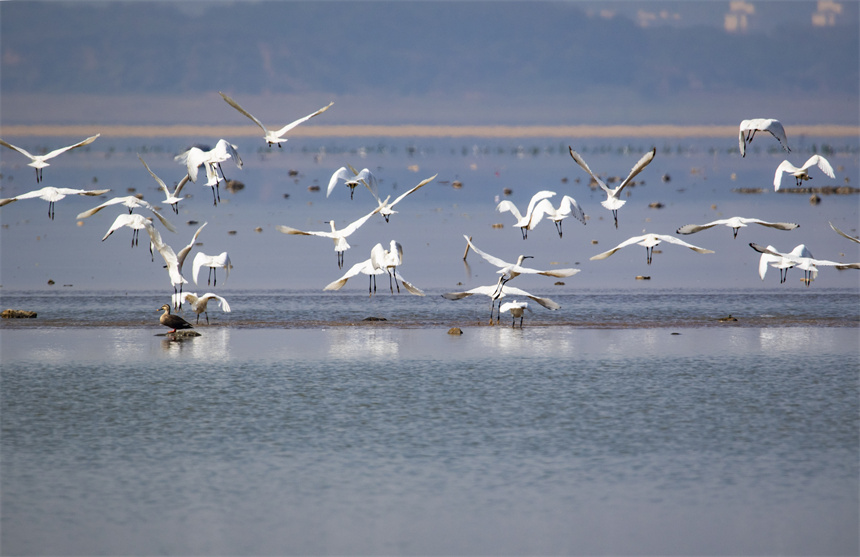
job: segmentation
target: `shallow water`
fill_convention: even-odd
[[[563,301],[595,309],[620,300],[599,329],[549,321],[556,313],[537,308],[522,330],[484,325],[485,301],[387,296],[306,297],[295,293],[235,296],[237,312],[212,314],[212,326],[199,325],[200,337],[175,342],[154,324],[157,313],[147,310],[146,325],[128,322],[126,297],[109,295],[93,309],[92,296],[21,297],[58,315],[2,322],[2,429],[2,553],[7,554],[797,554],[857,554],[860,427],[859,342],[855,292],[822,292],[734,299],[724,293],[665,292],[636,302],[629,294],[606,291]],[[759,298],[756,319],[776,319],[783,327],[714,320],[724,304],[748,304]],[[367,324],[349,316],[385,309],[401,311],[415,304],[409,317]],[[455,319],[474,319],[459,336],[446,334],[448,308],[467,307]],[[241,314],[249,307],[262,314],[263,327]],[[66,324],[83,307],[91,307],[75,328]],[[651,326],[655,319],[682,326]]]

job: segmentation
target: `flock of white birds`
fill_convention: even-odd
[[[224,312],[231,312],[227,299],[210,292],[202,295],[182,290],[188,282],[183,273],[184,261],[193,249],[206,223],[198,228],[187,245],[177,252],[163,240],[151,217],[135,213],[135,209],[149,212],[169,231],[176,232],[175,227],[150,203],[137,196],[114,197],[76,216],[84,219],[112,206],[124,206],[128,211],[117,216],[102,241],[124,226],[132,229],[132,247],[137,246],[139,230],[146,230],[149,237],[151,259],[157,251],[164,261],[170,283],[173,288],[172,307],[178,311],[187,302],[198,317],[204,313],[208,325],[207,303],[214,300]],[[507,283],[521,274],[534,274],[559,278],[575,275],[580,269],[538,270],[522,266],[527,256],[520,255],[514,264],[482,251],[465,235],[467,246],[465,258],[471,250],[498,269],[499,278],[496,284],[476,287],[466,291],[442,294],[446,299],[457,300],[476,294],[487,295],[491,300],[490,323],[499,323],[501,313],[510,313],[513,327],[519,318],[521,328],[525,311],[532,311],[524,300],[501,303],[502,297],[527,298],[550,310],[560,309],[560,305],[548,298],[535,296]],[[339,229],[333,220],[327,221],[331,229],[322,231],[303,231],[287,226],[276,226],[284,234],[325,237],[333,241],[339,269],[344,266],[344,252],[350,248],[347,238],[378,212],[388,223],[396,205],[409,195],[435,179],[435,175],[422,181],[393,200],[380,198],[376,178],[370,170],[343,166],[332,174],[326,192],[328,198],[342,181],[349,189],[352,200],[356,187],[364,186],[378,203],[376,209]],[[232,160],[239,169],[244,165],[236,146],[221,138],[211,150],[193,147],[175,157],[187,173],[172,190],[140,159],[165,196],[163,202],[178,215],[178,205],[184,198],[182,192],[189,182],[196,183],[202,166],[206,174],[205,186],[212,188],[214,206],[220,201],[219,183],[226,180],[221,163]],[[344,275],[327,285],[324,290],[339,290],[353,277],[362,274],[369,276],[368,294],[376,292],[376,276],[388,274],[390,292],[400,291],[400,284],[412,295],[424,296],[424,291],[397,274],[403,260],[403,246],[392,239],[387,250],[381,243],[374,246],[368,259],[352,265]],[[557,193],[543,190],[533,195],[524,214],[509,200],[499,201],[496,211],[512,213],[523,238],[544,218],[553,222],[561,238],[563,220],[571,216],[585,225],[587,216],[574,197],[564,195],[556,208],[550,200]],[[784,282],[789,268],[797,267],[803,270],[807,286],[817,277],[818,267],[829,266],[841,269],[860,269],[860,263],[844,263],[815,259],[803,243],[785,254],[772,247],[749,243],[760,254],[759,274],[763,281],[768,266],[780,269],[780,282]],[[618,228],[618,212],[626,202],[620,194],[654,159],[657,149],[652,149],[639,160],[621,183],[612,189],[590,168],[579,153],[569,148],[570,156],[607,195],[601,205],[613,214],[614,225]],[[701,254],[711,254],[712,250],[693,245],[671,235],[647,233],[629,238],[608,250],[593,256],[590,260],[603,260],[623,248],[634,244],[646,247],[646,263],[651,265],[654,247],[662,243],[681,246]],[[790,152],[785,131],[781,123],[772,119],[742,120],[739,130],[739,146],[742,157],[757,132],[769,132],[786,152]],[[800,226],[794,223],[774,222],[736,216],[703,224],[687,224],[677,229],[676,234],[688,235],[717,226],[731,227],[735,238],[740,228],[755,224],[779,230],[791,230]],[[823,156],[813,155],[799,168],[786,159],[776,169],[773,182],[775,191],[780,190],[783,173],[793,175],[798,186],[810,179],[809,170],[817,166],[827,177],[836,178],[832,166]],[[43,187],[15,197],[0,199],[0,207],[19,200],[38,198],[49,202],[48,217],[54,219],[54,203],[69,195],[102,196],[110,189],[88,190],[51,187]],[[269,147],[287,142],[286,134],[298,125],[328,110],[332,103],[277,130],[270,130],[228,95],[220,94],[227,103],[259,126]],[[207,284],[217,286],[217,270],[222,269],[227,280],[232,264],[227,251],[214,255],[198,252],[192,260],[192,280],[197,284],[200,270],[205,267],[210,275]],[[39,184],[49,160],[67,151],[90,144],[98,138],[99,134],[39,156],[1,140],[0,144],[29,158]],[[164,304],[158,311],[164,311],[159,322],[175,331],[193,326],[171,311],[171,304]],[[834,232],[859,244],[860,239],[846,234],[831,224]]]

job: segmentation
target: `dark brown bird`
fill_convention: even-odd
[[[170,313],[170,305],[164,304],[156,311],[164,311],[159,320],[161,324],[167,327],[171,327],[173,330],[169,333],[175,333],[179,329],[186,329],[193,328],[193,325],[180,316],[176,315]]]

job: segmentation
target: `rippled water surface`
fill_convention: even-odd
[[[487,300],[350,295],[321,296],[304,292],[232,293],[233,313],[210,312],[211,326],[197,326],[202,336],[176,342],[156,323],[159,294],[4,294],[3,300],[39,310],[38,319],[2,321],[0,492],[3,554],[857,554],[858,549],[859,358],[856,292],[820,290],[772,296],[668,291],[639,296],[610,291],[558,296],[562,309],[553,313],[537,306],[522,329],[486,326]],[[368,314],[388,317],[386,322],[362,322]],[[738,322],[718,322],[727,312],[738,316]],[[453,324],[463,328],[463,335],[445,334]]]

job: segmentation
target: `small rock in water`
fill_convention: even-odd
[[[463,334],[462,330],[458,327],[454,327],[450,329],[449,329],[447,333],[447,334],[452,335],[461,335]]]
[[[363,321],[368,321],[372,322],[377,321],[387,321],[387,319],[383,317],[379,317],[371,316],[363,319]]]
[[[0,317],[5,318],[36,318],[38,314],[34,311],[9,309],[6,309],[0,313]]]
[[[738,319],[733,317],[730,313],[728,316],[721,318],[718,319],[719,322],[734,322],[738,321]]]
[[[178,339],[182,339],[203,336],[196,331],[187,329],[185,330],[178,330],[174,332],[160,333],[155,336],[165,336],[171,338]]]
[[[652,277],[648,276],[639,275],[635,277],[635,280],[650,280],[651,278]]]

